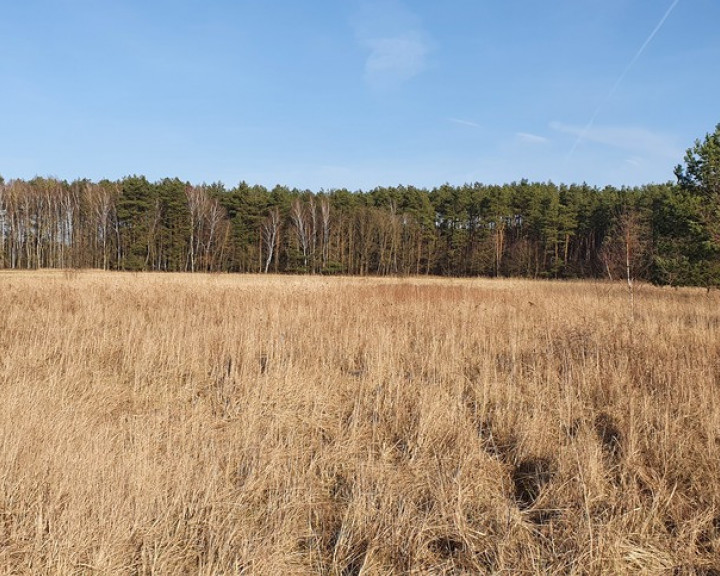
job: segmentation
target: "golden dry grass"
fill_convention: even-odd
[[[639,286],[632,325],[624,286],[608,284],[478,280],[372,279],[38,272],[0,274],[0,568],[4,574],[336,574],[720,574],[720,294]]]

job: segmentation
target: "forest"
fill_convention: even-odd
[[[340,189],[313,191],[277,186],[271,189],[242,182],[230,190],[220,183],[194,185],[173,177],[154,182],[136,174],[117,181],[63,180],[48,178],[0,180],[0,269],[91,268],[108,270],[372,275],[417,275],[552,278],[631,278],[660,284],[712,286],[720,285],[720,126],[688,150],[683,164],[675,169],[676,181],[635,187],[597,187],[522,180],[503,185],[468,184],[457,186],[446,184],[430,189],[409,186],[379,187],[365,192]]]

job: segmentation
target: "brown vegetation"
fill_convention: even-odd
[[[7,574],[547,574],[719,574],[720,568],[720,298],[717,292],[635,287],[634,322],[628,309],[626,287],[619,284],[485,280],[379,279],[20,272],[0,274],[0,571]]]

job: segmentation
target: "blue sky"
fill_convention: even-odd
[[[345,187],[353,190],[400,184],[428,187],[469,182],[502,183],[522,179],[602,185],[630,185],[671,180],[685,149],[719,123],[720,2],[716,0],[415,0],[224,0],[0,0],[0,78],[0,173],[7,179],[39,176],[102,179],[142,173],[152,180],[176,176],[194,183],[221,181],[230,187],[242,180],[272,186],[277,183],[314,190]]]

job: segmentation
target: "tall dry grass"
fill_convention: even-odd
[[[625,288],[610,284],[475,280],[390,280],[37,272],[0,274],[0,566],[3,574],[587,574],[720,575],[720,294],[639,286],[634,320],[631,324]]]

